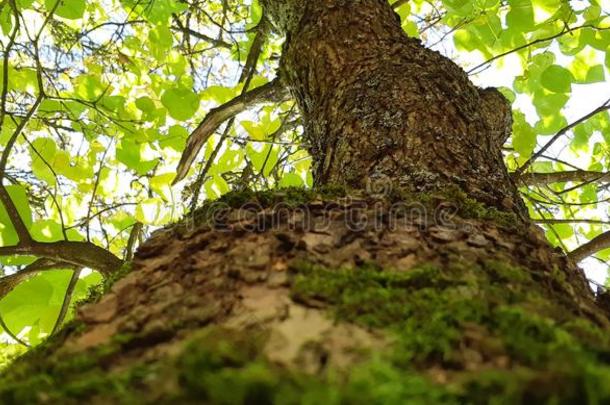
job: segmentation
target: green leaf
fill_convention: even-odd
[[[32,163],[32,171],[38,178],[45,181],[51,185],[55,185],[56,181],[55,174],[53,169],[57,152],[57,146],[55,142],[52,138],[42,137],[34,140],[31,144],[29,150]]]
[[[257,140],[261,141],[266,139],[267,135],[261,127],[257,126],[257,124],[251,121],[242,121],[241,124],[242,126],[248,133],[253,140]]]
[[[558,114],[563,107],[565,106],[569,99],[568,95],[556,93],[549,94],[544,92],[538,92],[534,94],[533,103],[537,111],[540,116],[549,116]]]
[[[161,102],[167,109],[171,117],[180,121],[185,121],[189,119],[198,111],[200,102],[198,97],[192,90],[181,87],[177,87],[164,92],[161,98]]]
[[[502,25],[500,18],[495,15],[489,14],[485,14],[473,21],[472,27],[475,31],[477,36],[485,45],[485,52],[489,46],[494,44],[498,40],[500,35],[503,30]]]
[[[136,100],[135,104],[137,108],[143,112],[148,113],[150,113],[156,110],[156,107],[154,102],[151,98],[147,97],[141,97],[137,99]]]
[[[583,14],[584,19],[587,21],[595,20],[599,18],[602,10],[600,6],[595,4],[592,4],[587,8]]]
[[[226,182],[222,177],[218,176],[214,176],[211,180],[207,181],[204,185],[204,190],[205,188],[207,198],[212,199],[216,199],[230,191],[230,188]]]
[[[216,173],[220,174],[232,171],[238,168],[243,162],[243,149],[229,149],[228,145],[226,151],[220,155],[214,168]]]
[[[74,290],[72,302],[77,303],[82,300],[88,298],[90,291],[90,289],[99,285],[103,282],[103,277],[99,273],[95,271],[88,272],[82,271]]]
[[[38,259],[33,256],[0,256],[0,263],[7,266],[24,266],[32,263]]]
[[[27,326],[36,329],[34,333],[29,335],[30,341],[35,344],[37,340],[50,333],[57,317],[72,271],[68,270],[55,270],[42,273],[20,284],[0,302],[0,310],[7,325],[14,334],[21,334]]]
[[[248,20],[247,29],[250,29],[256,26],[259,22],[262,17],[263,13],[262,7],[260,5],[258,0],[253,0],[250,6],[249,12],[249,16]]]
[[[96,76],[92,75],[85,75],[81,76],[78,76],[75,81],[75,92],[76,96],[87,101],[97,101],[101,97],[105,90],[105,87]]]
[[[202,100],[212,100],[219,104],[223,104],[237,96],[238,89],[220,86],[208,86],[202,95]]]
[[[607,28],[608,26],[608,19],[605,23],[605,29],[584,28],[582,34],[582,38],[583,42],[595,49],[601,51],[605,51],[610,43],[610,33]]]
[[[12,11],[10,7],[3,7],[0,13],[0,25],[2,32],[5,36],[9,36],[12,30],[13,26],[13,15]]]
[[[555,224],[557,225],[552,225],[552,226],[557,233],[561,238],[562,239],[567,239],[573,236],[574,235],[574,231],[572,226],[568,224]]]
[[[157,194],[161,196],[163,200],[169,202],[173,201],[173,197],[172,193],[171,184],[175,176],[175,173],[167,173],[152,177],[149,181],[151,189]]]
[[[53,242],[63,240],[65,240],[61,224],[50,219],[46,219],[42,220],[39,220],[33,223],[30,229],[31,236],[36,240],[40,242]],[[67,229],[66,234],[68,240],[75,241],[81,241],[85,239],[76,229]]]
[[[133,140],[126,138],[122,140],[117,148],[116,154],[117,160],[140,175],[144,175],[153,169],[158,164],[158,159],[147,160],[143,155],[145,145],[137,143]]]
[[[85,0],[45,0],[45,3],[48,10],[52,10],[57,4],[57,8],[55,8],[55,15],[68,19],[79,19],[83,16],[85,9],[86,4]]]
[[[506,22],[509,28],[509,29],[517,31],[526,32],[533,30],[535,26],[534,19],[534,12],[531,0],[508,0],[508,4],[510,5],[510,10],[506,17]]]
[[[515,102],[516,98],[516,95],[514,91],[507,87],[498,87],[498,89],[497,89],[511,104]]]
[[[540,135],[553,135],[555,134],[568,125],[568,123],[565,117],[557,114],[541,118],[536,124],[534,128]]]
[[[579,197],[579,201],[582,203],[590,203],[595,201],[599,199],[598,198],[597,189],[598,189],[596,184],[589,184],[582,187]]]
[[[597,53],[593,50],[589,49],[589,51],[581,52],[575,57],[573,61],[568,67],[574,78],[577,83],[586,84],[590,83],[601,82],[605,80],[605,74],[603,65],[597,63]]]
[[[279,156],[279,148],[273,146],[273,145],[265,144],[259,152],[252,145],[247,145],[246,149],[247,155],[253,164],[256,171],[266,176],[270,175],[278,160]]]
[[[450,12],[454,13],[459,16],[466,16],[471,14],[473,7],[473,3],[469,0],[444,0],[443,2],[444,4]]]
[[[604,249],[596,254],[595,256],[602,260],[607,262],[608,261],[610,260],[610,249]]]
[[[167,136],[162,137],[159,141],[159,145],[163,148],[170,148],[176,150],[174,151],[182,152],[186,144],[186,141],[189,135],[188,131],[182,126],[176,125],[169,128]]]
[[[303,187],[304,185],[303,179],[301,177],[294,173],[288,173],[284,175],[280,181],[279,186],[282,187]]]
[[[271,120],[271,116],[267,113],[262,115],[260,122],[256,123],[249,121],[245,120],[241,122],[242,127],[246,130],[252,139],[258,141],[263,141],[267,139],[267,138],[281,127],[281,122],[279,119]]]
[[[582,150],[588,150],[589,141],[591,134],[586,125],[582,124],[573,129],[574,136],[570,145],[573,150],[577,151]]]
[[[601,82],[605,82],[605,73],[603,65],[599,64],[589,68],[587,72],[586,77],[580,82],[586,84]]]
[[[562,53],[566,55],[575,55],[584,49],[586,45],[582,39],[582,34],[580,30],[569,33],[569,35],[563,35],[558,38],[557,41],[559,44],[559,48]]]
[[[159,61],[163,61],[168,55],[168,51],[172,48],[173,39],[172,34],[169,28],[163,24],[159,24],[153,29],[149,31],[149,37],[148,35],[149,45],[149,49],[151,50],[152,56]]]
[[[188,5],[176,0],[156,0],[152,2],[141,3],[141,0],[130,0],[135,5],[140,5],[143,11],[143,13],[152,23],[167,23],[172,14],[178,14],[186,9]]]
[[[17,0],[16,3],[19,9],[22,10],[30,8],[31,6],[34,2],[34,0]]]
[[[155,225],[157,226],[162,225],[170,219],[163,216],[162,211],[165,204],[160,198],[149,198],[140,202],[137,206],[135,212],[135,216],[136,220],[146,225]]]
[[[531,156],[536,145],[537,137],[536,131],[527,123],[523,114],[519,112],[515,112],[514,117],[512,144],[515,151],[521,155],[521,157],[525,159]]]
[[[118,95],[112,96],[105,96],[101,98],[100,105],[101,105],[110,111],[114,112],[118,112],[124,109],[126,98]]]
[[[541,83],[543,87],[550,91],[557,93],[569,93],[571,90],[571,86],[573,77],[570,71],[563,67],[558,65],[552,65],[545,69],[541,76]]]

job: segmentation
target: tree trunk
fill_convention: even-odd
[[[280,73],[300,106],[313,159],[317,191],[291,190],[257,193],[234,193],[201,208],[189,220],[157,233],[139,249],[129,274],[108,288],[103,296],[81,307],[74,323],[51,341],[14,364],[0,381],[0,400],[4,403],[229,403],[489,403],[518,403],[532,400],[610,402],[610,349],[608,313],[596,301],[579,269],[547,244],[541,230],[530,224],[523,204],[503,164],[500,148],[510,131],[510,106],[495,89],[477,90],[458,66],[405,35],[386,0],[263,0],[275,26],[287,35]]]
[[[303,4],[291,13],[285,11],[286,2],[268,1],[267,9],[288,38],[284,49],[281,72],[299,105],[306,125],[306,139],[314,160],[314,174],[317,184],[343,184],[362,189],[368,180],[388,182],[395,187],[409,187],[417,192],[457,185],[473,197],[494,206],[524,214],[523,205],[503,163],[501,149],[511,130],[511,106],[496,89],[478,90],[468,79],[463,70],[446,58],[423,47],[419,40],[407,37],[400,27],[400,21],[385,0],[368,1],[335,1],[291,2]],[[283,18],[287,13],[291,20]]]

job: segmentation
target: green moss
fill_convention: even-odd
[[[312,299],[328,302],[337,319],[356,323],[373,328],[391,328],[399,338],[404,362],[425,360],[432,357],[449,360],[455,346],[461,339],[461,324],[468,322],[478,322],[488,312],[487,303],[480,299],[479,293],[467,268],[457,267],[449,271],[432,266],[423,266],[406,272],[384,271],[367,268],[332,270],[313,266],[301,265],[296,268],[297,273],[293,286],[293,298],[297,301],[306,301]]]
[[[531,285],[533,282],[530,272],[518,267],[512,266],[504,262],[495,260],[489,260],[485,262],[485,271],[487,272],[487,276],[499,282],[514,283],[520,285]]]
[[[379,359],[355,367],[348,376],[340,376],[330,371],[318,376],[312,376],[293,370],[285,370],[266,361],[259,352],[265,339],[263,334],[249,340],[248,334],[210,326],[187,345],[184,351],[178,358],[176,364],[180,374],[180,391],[172,401],[187,402],[194,399],[215,404],[332,404],[362,403],[373,404],[400,404],[406,398],[410,398],[410,403],[432,404],[437,403],[448,403],[449,396],[443,387],[430,383],[427,379],[412,372],[407,372]]]
[[[424,266],[404,272],[366,268],[344,269],[329,269],[301,263],[294,267],[293,295],[297,301],[306,302],[313,300],[325,302],[336,320],[353,322],[366,327],[385,328],[394,336],[395,346],[385,360],[389,367],[395,367],[409,373],[437,365],[444,369],[462,370],[468,361],[468,347],[474,344],[474,350],[484,356],[478,361],[489,361],[503,357],[511,360],[511,371],[488,365],[476,373],[456,372],[455,383],[446,386],[453,398],[480,403],[520,403],[532,399],[567,401],[585,397],[591,404],[599,400],[610,401],[610,394],[604,390],[592,390],[591,380],[610,387],[610,340],[598,326],[551,301],[552,294],[532,279],[528,271],[497,261],[489,261],[479,265],[462,263],[456,259],[448,268]],[[553,384],[552,380],[563,381],[561,385]]]
[[[84,352],[70,353],[62,344],[68,334],[78,332],[80,324],[73,322],[58,334],[50,338],[41,345],[32,349],[14,362],[4,375],[0,375],[0,403],[6,404],[41,403],[60,403],[65,404],[80,403],[85,399],[100,395],[114,403],[134,403],[133,386],[142,377],[141,367],[137,365],[123,372],[117,373],[108,373],[104,368],[104,364],[109,364],[116,355],[122,352],[126,339],[120,336],[112,339],[110,343]]]
[[[510,229],[514,228],[522,222],[518,219],[514,213],[502,211],[494,207],[489,207],[471,198],[467,197],[465,193],[462,192],[453,194],[459,210],[459,214],[465,218],[478,219],[488,221],[492,221],[499,225],[503,226]]]
[[[81,300],[76,303],[76,307],[78,307],[87,304],[94,303],[99,301],[103,295],[110,291],[112,287],[116,282],[124,277],[132,271],[132,262],[124,262],[120,268],[115,272],[108,277],[104,279],[101,285],[97,285],[89,289],[87,297]]]
[[[299,188],[293,187],[261,191],[247,190],[229,192],[218,199],[213,201],[208,201],[193,211],[188,214],[177,224],[173,226],[173,230],[180,231],[185,226],[190,227],[202,224],[211,224],[220,217],[218,214],[227,209],[237,209],[242,208],[247,209],[268,208],[279,204],[289,207],[297,207],[305,205],[319,199],[332,200],[347,196],[347,191],[345,187],[337,186],[327,186],[314,189]]]
[[[396,202],[419,203],[433,211],[441,204],[449,204],[457,210],[457,214],[462,218],[467,219],[475,219],[487,221],[491,221],[503,227],[510,229],[518,228],[522,222],[514,213],[510,212],[502,211],[494,207],[488,206],[470,197],[459,187],[447,187],[440,191],[426,192],[415,192],[405,189],[399,189],[393,190],[389,200]]]
[[[174,359],[165,359],[157,363],[136,365],[119,372],[108,372],[105,367],[122,348],[116,343],[76,355],[44,357],[50,353],[36,353],[37,357],[21,363],[0,381],[0,402],[4,404],[39,403],[77,404],[94,398],[100,403],[188,403],[239,404],[337,404],[356,403],[379,404],[400,404],[406,397],[413,403],[429,404],[450,403],[451,398],[446,388],[433,383],[413,370],[405,370],[379,358],[353,368],[349,375],[340,375],[331,370],[316,376],[282,368],[267,361],[260,352],[267,338],[265,333],[246,333],[220,327],[209,326],[203,329],[188,341]]]
[[[280,203],[292,206],[297,206],[309,203],[316,199],[334,199],[346,196],[347,191],[344,187],[336,186],[326,186],[321,188],[311,189],[292,187],[261,191],[247,190],[227,193],[216,201],[227,205],[232,208],[237,208],[249,204],[258,204],[262,207],[267,207]]]
[[[218,328],[207,328],[187,345],[184,352],[177,360],[177,368],[179,372],[179,380],[183,390],[180,395],[207,400],[214,404],[265,403],[270,403],[273,396],[273,389],[276,383],[276,378],[267,366],[262,364],[258,358],[260,350],[261,336],[257,334],[253,336],[235,331]]]
[[[239,331],[213,326],[206,327],[191,337],[176,357],[145,364],[131,365],[121,371],[109,371],[119,358],[142,342],[142,335],[118,335],[105,345],[76,356],[58,350],[66,334],[78,332],[80,324],[72,324],[69,329],[16,361],[5,375],[0,376],[0,403],[82,403],[95,398],[101,403],[187,403],[200,402],[218,404],[430,404],[605,403],[610,402],[610,337],[606,331],[562,305],[548,285],[537,280],[530,270],[514,266],[499,259],[473,263],[457,257],[447,258],[447,266],[424,265],[405,271],[381,268],[373,263],[354,268],[331,269],[304,262],[292,264],[292,295],[296,302],[322,304],[338,322],[348,322],[387,333],[391,343],[387,349],[370,355],[370,360],[351,366],[348,373],[328,368],[315,376],[285,369],[268,361],[261,351],[268,336],[264,331]],[[434,370],[443,370],[444,385],[432,381]]]
[[[10,344],[0,343],[0,371],[6,367],[16,358],[23,354],[27,350],[24,346],[17,344]]]
[[[132,262],[124,262],[118,271],[114,272],[111,276],[105,279],[103,285],[103,293],[109,292],[112,287],[116,282],[124,277],[132,271]]]
[[[315,201],[333,201],[350,196],[357,198],[368,198],[374,200],[380,197],[363,194],[359,191],[351,190],[343,186],[329,185],[314,189],[298,188],[287,188],[259,191],[247,190],[231,192],[224,195],[217,200],[207,202],[189,214],[181,221],[172,228],[178,232],[185,226],[190,227],[205,223],[210,224],[219,218],[218,214],[224,210],[243,208],[247,209],[268,208],[281,204],[282,206],[295,207],[303,206]],[[486,205],[468,197],[466,193],[457,187],[449,187],[441,191],[416,193],[404,188],[392,189],[389,196],[382,196],[383,199],[394,203],[421,204],[433,213],[440,204],[449,204],[456,209],[460,217],[467,219],[475,219],[494,222],[501,226],[511,229],[517,229],[522,222],[512,213],[502,211]]]

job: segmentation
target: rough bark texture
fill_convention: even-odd
[[[0,379],[0,402],[7,403],[274,403],[528,403],[610,402],[610,340],[608,315],[592,294],[580,270],[561,253],[551,248],[538,228],[530,224],[501,159],[500,148],[509,128],[508,104],[495,90],[476,90],[457,66],[405,36],[386,1],[338,0],[292,1],[264,0],[275,25],[288,34],[281,73],[301,106],[315,162],[316,183],[349,185],[349,190],[265,192],[233,194],[203,207],[187,221],[157,233],[139,249],[130,273],[80,309],[74,325],[16,363]],[[366,190],[367,179],[392,184],[392,190]]]
[[[325,0],[321,1],[267,1],[267,7],[273,20],[286,31],[287,39],[284,49],[281,71],[301,109],[306,127],[306,136],[314,162],[314,174],[317,184],[345,184],[357,188],[364,187],[369,180],[391,182],[393,186],[408,187],[419,192],[458,184],[470,195],[488,204],[524,214],[523,205],[503,163],[500,148],[510,134],[512,118],[510,105],[496,89],[479,90],[471,83],[462,69],[445,57],[424,47],[419,40],[407,37],[401,28],[399,19],[385,0]]]

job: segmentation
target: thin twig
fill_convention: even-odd
[[[65,293],[61,308],[51,333],[52,336],[57,332],[63,323],[65,319],[68,312],[69,307],[72,300],[72,296],[80,276],[82,269],[75,269],[72,273],[70,280]]]
[[[29,344],[22,340],[13,333],[8,327],[3,319],[2,315],[0,313],[0,326],[9,336],[11,338],[18,343],[24,346],[29,348],[30,346]]]
[[[533,163],[536,160],[542,155],[560,138],[575,127],[591,118],[596,115],[609,109],[610,109],[610,99],[608,99],[599,107],[577,120],[566,126],[558,132],[537,152],[532,156],[519,168],[513,174],[518,177],[526,171]]]

